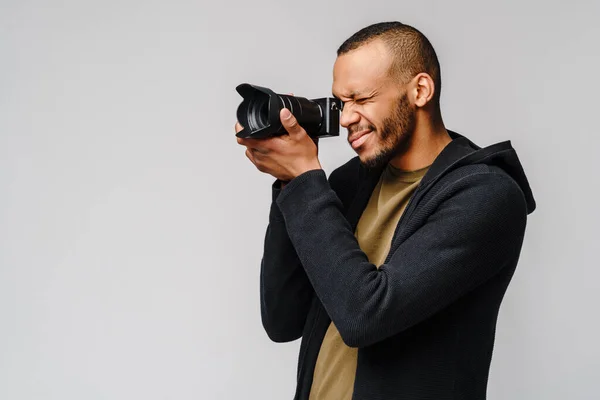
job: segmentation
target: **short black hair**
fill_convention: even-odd
[[[396,21],[373,24],[363,28],[344,41],[337,51],[338,56],[342,55],[358,48],[378,38],[384,41],[392,53],[394,58],[391,72],[395,72],[404,84],[422,71],[431,76],[435,84],[434,103],[439,106],[439,101],[441,89],[441,74],[439,61],[433,46],[423,33],[412,26]]]

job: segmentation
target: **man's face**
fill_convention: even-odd
[[[407,93],[389,73],[392,59],[382,41],[375,40],[339,57],[335,61],[332,93],[345,103],[339,124],[348,129],[348,141],[364,165],[371,167],[383,166],[392,158],[405,152],[415,127],[415,106],[410,103]]]

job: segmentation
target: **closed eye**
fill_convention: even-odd
[[[345,103],[337,96],[333,94],[332,93],[332,97],[339,102],[340,106],[340,111],[343,111],[344,105]]]

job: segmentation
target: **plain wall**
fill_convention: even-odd
[[[589,1],[330,1],[100,1],[0,1],[0,399],[292,399],[299,342],[272,344],[261,327],[259,305],[259,266],[273,179],[255,170],[234,137],[235,111],[241,99],[234,88],[243,81],[308,98],[329,96],[336,48],[356,30],[378,21],[397,20],[416,26],[434,43],[442,66],[442,110],[446,125],[483,146],[510,139],[522,160],[539,206],[530,218],[521,260],[501,308],[488,391],[490,399],[596,399],[600,374],[599,271],[597,258],[599,215],[598,140],[599,2]],[[320,140],[320,159],[327,174],[354,155],[343,136]]]

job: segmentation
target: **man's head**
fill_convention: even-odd
[[[434,125],[440,121],[439,101],[441,84],[439,63],[434,50],[427,38],[416,29],[398,22],[386,22],[372,25],[362,29],[346,40],[338,49],[333,74],[333,95],[341,99],[344,105],[340,121],[341,125],[347,128],[349,135],[348,140],[364,164],[369,167],[375,167],[383,165],[396,156],[403,154],[409,146],[419,118],[429,119],[428,124]]]

